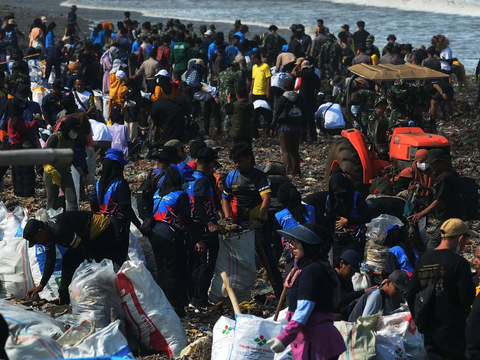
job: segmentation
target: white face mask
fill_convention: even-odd
[[[417,162],[417,168],[420,170],[425,171],[427,168],[428,170],[429,164],[425,163],[421,163]]]
[[[330,81],[330,85],[333,86],[333,81]]]
[[[77,132],[73,131],[69,131],[68,134],[70,138],[71,139],[73,140],[77,138],[78,134]]]

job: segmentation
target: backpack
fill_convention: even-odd
[[[418,293],[416,294],[414,302],[414,307],[413,316],[414,320],[419,332],[423,334],[428,329],[427,325],[429,320],[433,319],[435,309],[436,287],[441,272],[440,269],[440,264],[437,269],[433,284],[429,285]]]
[[[157,49],[157,55],[156,59],[163,67],[164,69],[167,65],[168,66],[170,59],[170,48],[167,46],[163,45],[158,48]]]
[[[153,198],[154,195],[157,190],[157,185],[161,179],[165,175],[165,171],[160,170],[160,172],[153,176],[150,176],[141,184],[136,193],[137,207],[140,219],[145,220],[149,217],[152,216],[154,203]]]

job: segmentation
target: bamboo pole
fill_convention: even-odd
[[[69,149],[21,149],[17,150],[8,150],[0,151],[0,167],[9,166],[30,166],[52,164],[52,163],[59,164],[67,164],[72,162],[74,154],[73,150]]]
[[[221,273],[221,275],[222,279],[233,307],[234,311],[236,315],[241,315],[241,311],[235,294],[233,290],[230,285],[229,279],[225,271]]]

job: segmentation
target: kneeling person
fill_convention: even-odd
[[[108,216],[103,214],[95,214],[91,212],[69,211],[58,215],[44,222],[36,219],[30,219],[25,226],[23,237],[29,241],[29,247],[39,244],[46,247],[46,258],[44,272],[40,284],[27,292],[27,297],[31,297],[43,290],[54,271],[56,259],[56,244],[67,248],[62,259],[62,271],[58,302],[60,304],[68,304],[70,300],[68,290],[74,273],[77,268],[84,260],[93,259],[98,262],[104,259],[109,259],[121,266],[127,258],[128,248],[128,238],[115,238],[115,229]]]

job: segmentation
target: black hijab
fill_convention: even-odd
[[[183,180],[180,176],[175,166],[168,167],[168,168],[161,186],[159,191],[159,195],[163,197],[168,194],[175,191],[182,190]]]
[[[67,139],[71,139],[70,138],[68,134],[70,130],[75,130],[78,132],[79,126],[80,128],[80,123],[78,119],[73,117],[69,117],[63,121],[60,125],[59,129],[64,137]]]
[[[5,117],[7,124],[6,124],[8,127],[8,122],[10,119],[10,126],[13,127],[17,124],[17,122],[23,118],[23,113],[26,105],[24,100],[19,98],[15,98],[8,100],[5,113]]]
[[[327,206],[327,213],[331,215],[335,215],[347,218],[349,218],[354,207],[354,188],[351,182],[339,167],[334,169],[332,174],[329,179],[329,196]],[[338,188],[342,188],[346,190],[346,192],[342,194],[335,194],[334,190]]]
[[[305,216],[308,216],[308,212],[306,208],[301,203],[301,195],[296,188],[292,183],[283,183],[279,188],[277,193],[277,197],[280,202],[284,208],[287,208],[297,222],[301,224],[305,224]]]
[[[104,195],[108,190],[111,184],[116,181],[124,179],[123,170],[124,172],[124,167],[119,161],[113,160],[107,158],[102,161],[102,170],[101,175],[98,186],[98,199],[100,204],[103,204]]]
[[[394,227],[389,229],[384,241],[382,245],[389,247],[400,246],[404,251],[412,266],[415,267],[416,261],[415,251],[413,249],[407,242],[408,234],[406,230],[402,228],[398,227]]]
[[[165,76],[160,76],[158,82],[158,84],[163,90],[166,95],[170,95],[171,94],[173,90],[169,77]]]

